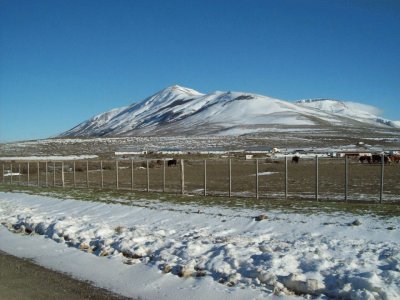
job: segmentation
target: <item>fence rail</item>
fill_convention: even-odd
[[[3,161],[0,183],[44,187],[116,189],[204,195],[221,195],[231,197],[252,197],[258,199],[308,199],[317,201],[324,200],[340,200],[345,201],[354,200],[377,201],[400,201],[400,164],[385,165],[383,157],[380,164],[364,164],[348,158],[320,158],[316,156],[312,159],[301,159],[299,163],[289,163],[287,157],[278,160],[258,159],[250,160],[220,159],[198,160],[179,160],[177,164],[167,164],[165,160],[159,159],[144,160],[62,161]]]

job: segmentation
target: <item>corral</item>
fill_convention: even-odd
[[[177,159],[178,164],[169,166],[168,161],[164,159],[131,160],[127,159],[111,160],[63,161],[25,161],[3,162],[1,183],[8,184],[81,188],[119,189],[143,191],[222,196],[248,197],[260,199],[297,199],[351,201],[400,201],[400,187],[398,180],[400,173],[400,164],[362,164],[356,159],[311,157],[301,159],[298,164],[290,163],[289,159],[282,156],[275,158],[245,160],[237,158],[229,159]]]

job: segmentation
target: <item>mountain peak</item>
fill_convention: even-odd
[[[173,93],[182,94],[197,95],[201,95],[203,94],[199,92],[193,89],[192,89],[177,85],[173,85],[168,87],[167,87],[160,91],[159,93]]]

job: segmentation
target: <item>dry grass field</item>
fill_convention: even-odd
[[[179,160],[177,166],[164,166],[163,161],[148,160],[149,169],[146,160],[138,161],[122,160],[118,161],[118,186],[117,182],[116,161],[102,161],[102,169],[100,161],[75,161],[75,181],[73,171],[74,167],[73,162],[64,162],[64,187],[117,189],[143,191],[164,192],[177,194],[181,193],[181,168]],[[381,164],[362,164],[355,160],[349,160],[348,173],[348,200],[378,201],[380,193]],[[318,195],[320,200],[344,200],[345,188],[345,159],[320,158],[318,165]],[[285,163],[283,159],[277,160],[258,159],[258,194],[260,199],[285,199]],[[315,159],[301,159],[298,164],[288,162],[288,178],[287,195],[289,199],[315,199]],[[231,196],[255,198],[257,194],[256,185],[257,175],[256,160],[231,159]],[[206,189],[207,195],[229,196],[229,159],[207,159],[206,172]],[[36,185],[54,187],[62,187],[62,162],[47,162],[47,180],[46,177],[46,162],[29,162],[29,185]],[[204,194],[204,159],[185,159],[184,164],[184,192],[190,194]],[[400,200],[400,164],[389,164],[384,166],[384,193],[383,200],[388,201],[395,201]],[[11,166],[16,174],[20,171],[21,175],[9,176],[4,177],[4,184],[10,183],[24,185],[28,184],[27,162],[16,162]],[[10,170],[10,163],[4,163],[5,170]],[[39,164],[39,182],[37,168]],[[163,181],[165,171],[165,187]]]

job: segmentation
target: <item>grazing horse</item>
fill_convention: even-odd
[[[292,159],[292,163],[297,163],[295,164],[299,163],[300,157],[298,156],[293,156]]]
[[[381,155],[377,154],[373,154],[372,157],[372,162],[375,163],[381,163],[382,159]],[[390,163],[390,160],[388,156],[384,155],[384,162],[385,164]]]
[[[175,159],[171,159],[173,160],[168,160],[168,167],[173,166],[173,165],[176,166],[177,164],[177,160]]]
[[[364,161],[367,161],[370,165],[371,163],[371,157],[369,156],[363,155],[365,156],[360,156],[359,159],[360,163],[364,163]]]
[[[390,155],[389,158],[392,162],[399,163],[400,163],[400,155]]]

